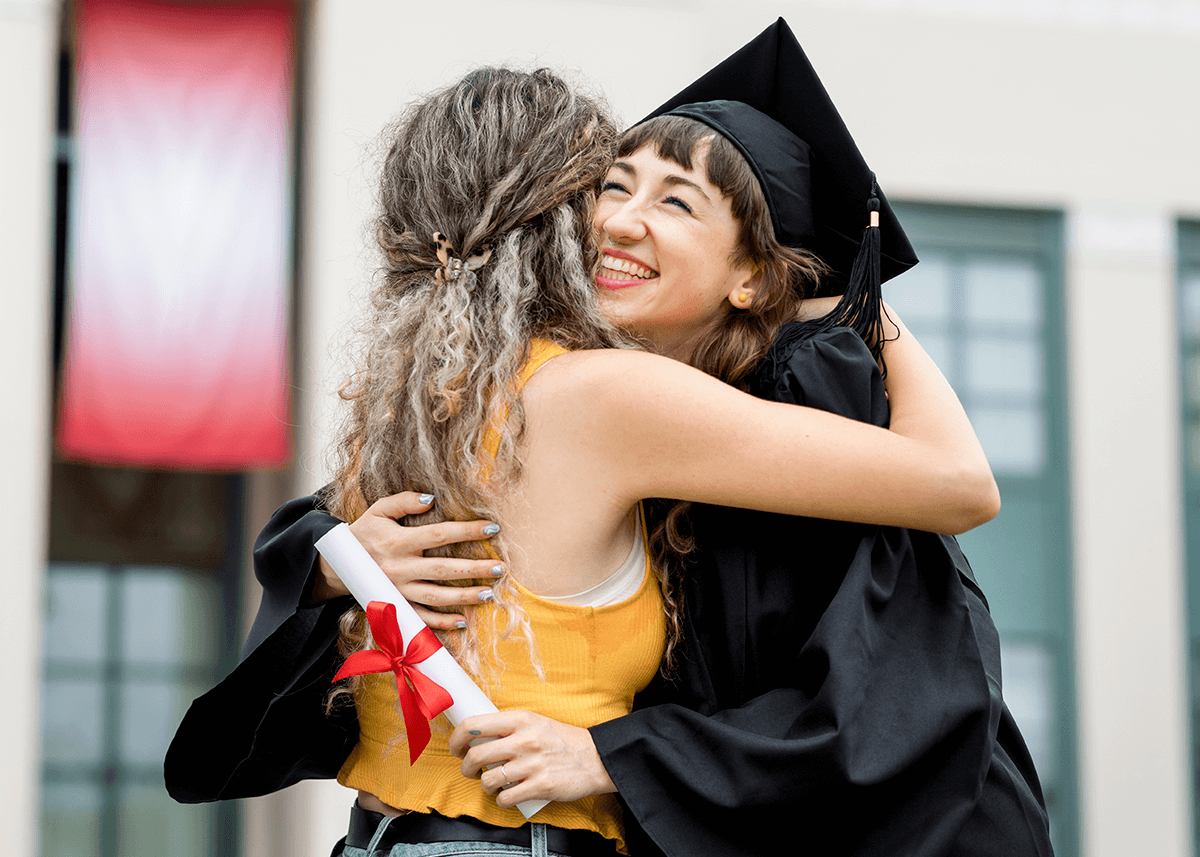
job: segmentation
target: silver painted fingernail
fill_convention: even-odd
[[[502,576],[504,572],[504,568],[502,564],[498,564],[492,567],[491,572],[493,576],[498,577]]]
[[[426,505],[431,504],[434,500],[434,495],[425,493],[427,494],[421,494],[418,499],[421,504]]]
[[[463,620],[458,620],[455,624],[455,629],[464,629],[467,627],[467,623]]]
[[[492,590],[486,589],[479,593],[478,599],[482,602],[491,602],[494,598],[494,594]]]
[[[484,535],[488,536],[492,536],[500,532],[500,525],[492,523],[485,526],[483,530]]]

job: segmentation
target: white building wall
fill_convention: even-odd
[[[0,624],[0,650],[5,653],[6,684],[12,689],[0,719],[5,736],[6,762],[0,769],[0,827],[8,855],[33,857],[37,844],[40,766],[37,694],[41,679],[41,626],[47,530],[48,453],[50,401],[51,215],[55,76],[57,49],[57,4],[48,0],[0,0],[0,297],[5,305],[0,317],[0,368],[5,406],[0,425],[0,516],[5,528],[4,573],[5,619]]]
[[[1186,621],[1182,538],[1178,344],[1175,321],[1174,231],[1167,212],[1128,206],[1081,206],[1072,215],[1068,267],[1068,334],[1070,341],[1072,484],[1074,511],[1075,588],[1082,853],[1102,857],[1140,853],[1183,855],[1191,853]]]
[[[365,221],[370,211],[369,143],[408,99],[485,62],[539,63],[573,70],[605,92],[626,120],[638,118],[782,14],[789,19],[887,191],[894,198],[1043,206],[1067,213],[1067,324],[1080,759],[1081,853],[1096,857],[1144,853],[1181,857],[1191,852],[1187,717],[1172,221],[1179,215],[1200,216],[1199,113],[1192,102],[1200,76],[1200,4],[1193,0],[907,0],[717,3],[680,0],[464,0],[451,7],[380,0],[313,0],[308,35],[302,251],[297,492],[323,482],[332,392],[342,373],[333,360],[351,307],[370,275]],[[6,374],[5,402],[17,404],[0,423],[9,617],[1,627],[12,687],[34,688],[40,683],[40,605],[45,559],[49,416],[50,200],[57,4],[51,0],[0,0],[0,277],[7,310],[0,318],[0,362]],[[277,853],[324,855],[344,828],[349,795],[335,785],[314,784],[257,805],[247,831],[260,854],[272,825],[290,831]],[[6,853],[34,854],[38,773],[36,694],[18,694],[4,712],[10,757],[0,778]]]

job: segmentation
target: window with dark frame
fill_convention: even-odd
[[[922,262],[884,287],[884,294],[951,383],[968,413],[992,465],[1004,503],[997,519],[959,538],[985,592],[1001,637],[1005,697],[1031,750],[1047,797],[1056,855],[1078,855],[1075,718],[1063,295],[1063,226],[1060,212],[908,203],[895,206]]]
[[[1200,221],[1182,220],[1177,224],[1178,284],[1178,323],[1179,329],[1182,426],[1182,451],[1185,540],[1190,699],[1193,820],[1200,819],[1200,735]],[[1200,827],[1194,823],[1194,853],[1200,854]]]

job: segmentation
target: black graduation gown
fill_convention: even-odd
[[[1051,854],[1044,804],[1030,757],[1001,697],[998,638],[982,594],[954,538],[941,535],[698,505],[691,513],[700,548],[685,583],[685,634],[676,678],[656,681],[637,697],[633,714],[591,728],[596,746],[625,803],[632,854],[761,855],[787,841],[819,854],[1015,857]],[[189,709],[166,758],[167,787],[178,800],[195,801],[265,794],[307,777],[333,777],[357,737],[352,711],[325,718],[321,704],[333,674],[336,621],[348,599],[304,607],[317,562],[313,542],[336,523],[309,498],[289,502],[276,513],[255,544],[255,568],[266,593],[238,669]],[[879,425],[888,423],[887,401],[877,366],[858,336],[845,328],[821,332],[800,323],[785,329],[755,378],[753,393],[780,401],[813,406]],[[225,722],[229,731],[214,736],[211,724]]]
[[[679,674],[673,682],[658,680],[635,700],[635,712],[590,730],[607,768],[640,828],[667,854],[762,854],[786,837],[816,854],[886,855],[1050,855],[1045,805],[1031,759],[1001,696],[999,638],[969,564],[953,537],[917,531],[810,519],[699,505],[691,513],[701,547],[684,583],[685,625]],[[822,332],[800,323],[785,329],[754,379],[751,392],[776,401],[811,406],[882,426],[888,423],[888,404],[878,366],[858,335],[845,328]]]

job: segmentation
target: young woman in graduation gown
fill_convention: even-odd
[[[632,840],[635,853],[760,855],[787,838],[818,853],[864,855],[953,855],[1041,857],[1052,854],[1043,795],[1030,755],[1002,696],[999,640],[982,592],[954,537],[927,532],[786,516],[696,504],[687,512],[697,547],[683,576],[684,626],[675,676],[660,679],[638,697],[633,714],[589,729],[598,759],[649,841]],[[625,134],[597,207],[603,252],[663,254],[670,221],[647,203],[704,174],[738,203],[738,172],[725,165],[744,156],[772,209],[770,229],[786,248],[811,249],[834,270],[824,282],[845,293],[831,312],[784,325],[755,369],[741,376],[704,364],[703,341],[689,361],[770,401],[814,407],[885,427],[890,410],[879,358],[887,320],[879,315],[878,281],[915,263],[910,245],[790,30],[781,21]],[[508,738],[472,751],[465,766],[472,774],[494,758],[511,758],[510,771],[537,771],[539,789],[514,788],[506,802],[554,792],[546,783],[570,777],[571,766],[552,759],[565,734],[534,717],[521,721],[503,714],[462,724],[456,742],[462,749],[467,728]],[[676,332],[631,287],[609,293],[605,312],[668,346]],[[867,229],[860,244],[844,238],[876,209],[882,226]],[[575,767],[584,782],[595,779],[592,759]],[[706,343],[731,339],[732,325]],[[748,302],[773,298],[760,290]],[[743,231],[743,248],[756,242]]]
[[[998,644],[981,595],[953,539],[913,532],[696,505],[690,515],[699,545],[683,585],[686,608],[674,679],[659,681],[637,698],[635,713],[589,730],[604,769],[646,837],[630,840],[634,853],[760,853],[783,836],[827,854],[1047,854],[1044,811],[1031,765],[999,694]],[[263,793],[310,776],[331,776],[355,741],[352,719],[323,716],[317,701],[332,670],[335,604],[304,603],[319,580],[312,542],[335,523],[308,498],[281,508],[258,541],[255,564],[267,592],[241,667],[188,715],[194,723],[238,697],[249,712],[262,715],[226,746],[214,748],[177,741],[167,771],[181,799],[206,799]],[[789,325],[743,384],[764,398],[815,407],[885,426],[889,408],[875,358],[857,332],[825,322]],[[790,32],[778,25],[755,42],[771,41],[773,50],[791,51]],[[392,499],[394,516],[425,510],[412,496]],[[437,540],[479,537],[477,524],[438,534]],[[912,256],[897,228],[891,243]],[[879,334],[859,318],[862,334]],[[528,796],[513,788],[509,802]],[[888,275],[912,262],[901,258]],[[853,322],[843,305],[839,319]]]

